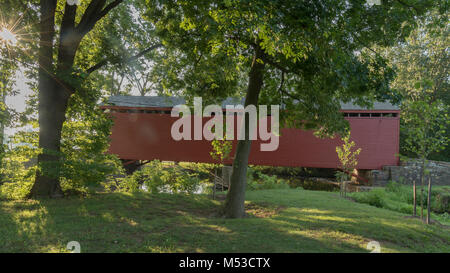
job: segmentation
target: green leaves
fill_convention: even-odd
[[[211,157],[215,160],[218,161],[223,164],[225,160],[229,159],[232,149],[232,141],[228,140],[227,141],[226,138],[222,140],[218,139],[214,139],[211,143],[212,147],[212,152],[210,152]]]
[[[130,176],[122,179],[119,184],[119,188],[124,191],[135,192],[140,190],[139,185],[143,185],[147,192],[154,193],[168,192],[175,193],[193,193],[198,190],[200,184],[200,180],[197,174],[190,173],[185,169],[177,165],[173,166],[170,166],[157,160],[155,160],[145,165],[142,169],[135,172]]]
[[[450,160],[447,135],[450,129],[448,119],[450,99],[448,78],[450,63],[450,57],[448,49],[449,39],[448,11],[440,10],[436,7],[423,18],[418,21],[418,28],[412,31],[410,36],[403,42],[389,49],[387,57],[391,59],[397,75],[391,86],[398,91],[403,97],[401,117],[401,153],[405,155],[438,160]]]
[[[216,100],[235,95],[244,96],[247,76],[256,45],[264,49],[264,57],[260,60],[267,65],[261,97],[261,103],[283,104],[288,111],[281,118],[288,124],[309,129],[321,129],[322,133],[331,134],[344,131],[348,126],[339,112],[340,103],[354,100],[358,104],[366,106],[374,100],[391,100],[398,103],[398,98],[389,87],[389,82],[395,74],[384,58],[373,49],[377,46],[391,45],[406,37],[417,19],[424,13],[433,1],[425,1],[403,5],[395,1],[384,1],[381,6],[369,6],[363,1],[274,1],[270,0],[252,1],[243,0],[223,1],[147,1],[146,18],[155,25],[156,30],[166,47],[166,57],[158,77],[164,84],[164,91],[172,93],[181,93],[188,96],[198,95]]]
[[[438,100],[433,102],[429,99],[423,99],[425,100],[406,101],[404,105],[406,115],[404,115],[403,120],[402,129],[405,135],[404,144],[404,149],[424,159],[428,159],[431,153],[441,151],[448,145],[449,139],[448,135],[449,135],[448,129],[450,125],[450,119],[448,115],[449,110],[449,106]]]
[[[358,163],[357,158],[361,151],[361,148],[355,149],[357,150],[354,149],[355,145],[356,145],[354,141],[350,141],[350,133],[341,138],[343,142],[342,146],[337,146],[336,149],[337,154],[341,164],[341,167],[343,170],[348,172],[353,170],[357,165]]]

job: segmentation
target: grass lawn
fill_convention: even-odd
[[[354,202],[340,198],[338,193],[311,191],[296,189],[285,190],[264,190],[247,192],[247,207],[250,217],[243,219],[224,219],[215,217],[215,212],[219,209],[220,203],[202,195],[136,194],[98,194],[85,199],[73,198],[58,200],[30,201],[0,201],[0,252],[68,252],[65,248],[69,241],[78,241],[81,245],[81,252],[369,252],[366,248],[367,243],[373,240],[379,241],[382,252],[450,252],[450,229],[437,225],[427,226],[416,219],[407,218],[405,214]]]

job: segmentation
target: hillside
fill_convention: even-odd
[[[66,246],[69,241],[78,241],[81,245],[81,252],[370,252],[365,248],[368,242],[375,240],[381,244],[381,252],[450,252],[450,229],[438,225],[426,226],[418,220],[408,218],[407,215],[339,198],[339,193],[309,191],[298,189],[290,190],[247,191],[247,206],[249,217],[244,219],[224,219],[215,217],[215,212],[219,209],[220,201],[213,201],[203,195],[133,194],[98,194],[85,199],[73,198],[58,200],[30,201],[0,201],[0,252],[67,252]]]

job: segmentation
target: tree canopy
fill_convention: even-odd
[[[186,94],[217,98],[241,92],[246,96],[246,105],[262,103],[283,105],[287,111],[283,111],[282,119],[285,125],[317,130],[319,134],[331,135],[336,132],[342,132],[349,126],[339,112],[341,103],[352,101],[360,105],[369,105],[375,100],[396,99],[389,88],[389,82],[395,75],[386,60],[371,47],[377,46],[386,47],[406,38],[416,25],[417,18],[423,15],[435,1],[382,1],[382,5],[371,5],[362,0],[342,1],[325,0],[319,1],[286,1],[211,0],[207,1],[147,1],[147,19],[154,23],[157,32],[169,52],[177,52],[169,58],[183,64],[167,71]],[[228,194],[224,213],[230,217],[242,217],[244,213],[244,199],[246,171],[251,142],[242,140],[238,145],[234,161],[231,189]],[[247,80],[247,90],[243,92],[239,85]],[[243,73],[249,73],[246,80],[241,79]]]

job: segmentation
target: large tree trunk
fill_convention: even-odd
[[[39,140],[39,146],[43,151],[38,157],[38,164],[41,168],[37,173],[35,182],[29,197],[57,197],[63,195],[59,182],[59,168],[61,167],[60,150],[62,130],[69,99],[75,91],[72,75],[71,75],[77,50],[83,37],[92,30],[97,22],[111,10],[121,4],[124,0],[117,0],[105,6],[107,1],[101,0],[91,0],[77,27],[76,24],[77,6],[66,4],[59,30],[59,42],[57,66],[55,71],[54,61],[55,15],[58,0],[40,0],[40,15],[39,74],[39,123],[40,127]],[[106,63],[101,61],[92,71],[87,70],[91,73]]]
[[[249,154],[250,154],[251,143],[249,131],[249,117],[247,116],[242,126],[245,126],[245,140],[239,140],[238,143],[236,153],[233,164],[233,169],[231,179],[231,184],[227,196],[224,209],[224,215],[228,218],[241,218],[245,216],[245,210],[244,206],[245,198],[246,180]],[[249,80],[248,89],[245,101],[245,106],[250,105],[258,106],[258,99],[263,83],[264,64],[260,60],[262,57],[263,52],[258,43],[257,44],[250,73],[249,74]]]
[[[50,177],[47,172],[52,162],[57,161],[60,148],[61,129],[65,112],[60,113],[62,98],[56,102],[51,100],[61,97],[58,93],[54,72],[53,58],[55,29],[55,15],[57,0],[40,0],[40,7],[41,16],[39,30],[40,28],[39,63],[39,78],[38,82],[39,96],[39,123],[40,127],[39,138],[39,148],[43,149],[42,153],[38,157],[38,163],[43,169],[37,173],[35,182],[29,196],[33,198],[40,197],[54,197],[61,196],[62,192],[60,187],[58,178]]]
[[[40,86],[39,95],[39,124],[40,128],[39,135],[39,147],[44,150],[38,157],[38,164],[41,168],[36,175],[36,179],[31,192],[31,197],[59,197],[63,196],[59,181],[59,170],[61,166],[60,152],[60,148],[62,129],[65,117],[69,95],[67,91],[60,87],[58,83],[50,80],[47,85]]]
[[[0,119],[0,169],[3,168],[3,159],[5,151],[4,147],[5,135],[5,121],[1,121]],[[0,95],[2,96],[1,100],[4,106],[5,104],[6,106],[6,91],[5,91]],[[4,175],[0,174],[0,186],[3,182],[3,176]]]
[[[5,138],[5,125],[4,121],[0,121],[0,153],[3,153],[3,145]],[[1,101],[3,105],[6,105],[6,91],[3,91],[1,94]],[[6,83],[2,83],[5,84],[6,86]],[[0,163],[1,165],[1,161]]]

